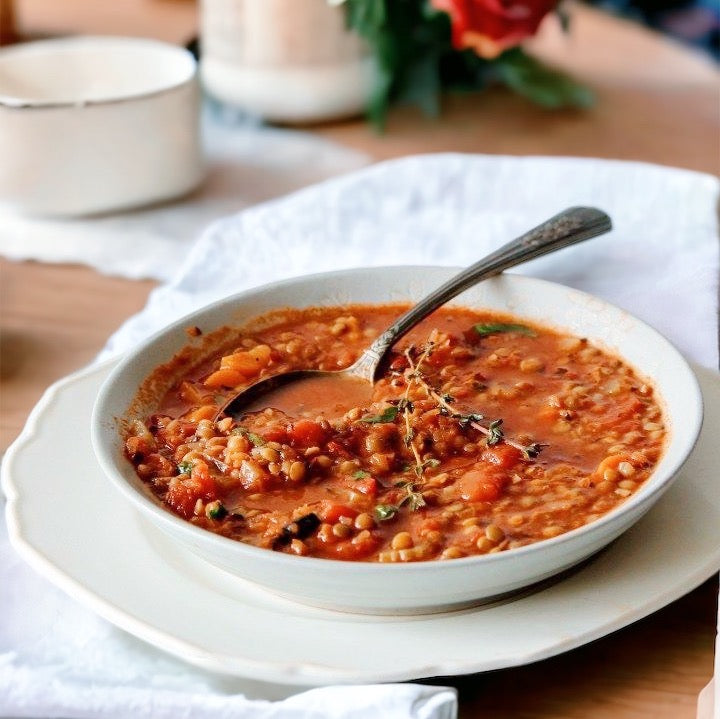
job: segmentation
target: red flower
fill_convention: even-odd
[[[459,50],[470,48],[482,57],[492,59],[507,49],[515,46],[534,34],[543,18],[558,4],[558,0],[430,0],[435,9],[447,12],[451,20],[453,46]]]

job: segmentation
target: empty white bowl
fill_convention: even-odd
[[[198,185],[204,173],[199,134],[199,95],[196,60],[187,50],[153,40],[113,37],[73,37],[27,43],[0,50],[0,207],[25,214],[75,216],[119,210],[157,202],[182,195]]]
[[[225,325],[242,326],[254,317],[275,309],[353,303],[384,303],[419,299],[451,276],[450,269],[433,267],[394,267],[390,268],[356,269],[294,279],[241,293],[199,311],[171,325],[127,355],[108,377],[97,399],[92,420],[92,442],[103,471],[140,513],[183,547],[223,569],[302,603],[357,612],[402,614],[446,610],[494,598],[551,577],[591,556],[625,531],[645,513],[671,484],[696,442],[702,422],[702,399],[696,377],[678,351],[653,329],[627,313],[599,299],[567,287],[535,279],[507,274],[484,282],[460,295],[453,304],[503,311],[583,337],[619,355],[653,382],[662,405],[669,436],[664,454],[650,479],[623,504],[594,522],[554,538],[505,552],[450,560],[395,564],[338,561],[297,556],[253,547],[203,530],[177,517],[154,499],[123,454],[122,421],[151,414],[174,379],[147,387],[136,402],[139,387],[152,371],[189,344],[185,328],[199,326],[205,335]],[[210,351],[203,347],[198,356],[205,356]]]

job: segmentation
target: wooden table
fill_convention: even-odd
[[[386,133],[380,137],[359,120],[322,125],[309,130],[380,159],[421,152],[444,151],[548,155],[573,155],[642,160],[719,174],[720,170],[720,86],[717,68],[699,56],[641,28],[581,6],[574,6],[572,35],[564,37],[549,23],[533,42],[533,50],[545,60],[572,71],[597,92],[597,105],[589,111],[545,112],[503,91],[446,99],[442,119],[429,121],[410,108],[393,112]],[[563,655],[528,666],[443,681],[459,688],[462,715],[526,719],[630,718],[687,719],[695,716],[697,697],[712,675],[718,584],[714,578],[662,610],[610,636]],[[4,449],[19,432],[31,407],[51,382],[89,362],[120,323],[142,307],[154,283],[105,277],[85,267],[0,262],[0,327],[1,391],[0,448]],[[185,43],[196,34],[197,12],[193,0],[128,0],[102,4],[89,0],[15,0],[16,31],[23,36],[68,33],[132,34]]]

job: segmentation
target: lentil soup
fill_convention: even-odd
[[[124,448],[141,479],[167,508],[199,527],[236,540],[275,551],[330,559],[396,562],[455,558],[503,551],[550,538],[592,522],[626,500],[648,479],[662,453],[666,435],[662,412],[650,385],[622,360],[583,339],[499,313],[449,306],[433,313],[393,348],[367,402],[337,414],[337,398],[315,388],[296,398],[298,410],[267,408],[249,412],[239,421],[217,414],[229,397],[259,378],[296,368],[341,369],[347,367],[406,307],[361,305],[285,312],[257,327],[238,331],[223,351],[196,366],[183,359],[184,372],[151,416],[131,422]],[[171,363],[157,372],[176,373]]]

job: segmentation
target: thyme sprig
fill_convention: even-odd
[[[502,426],[504,421],[500,418],[493,420],[486,426],[480,422],[485,419],[482,414],[473,412],[467,413],[458,412],[452,405],[455,401],[454,397],[447,393],[441,393],[431,386],[422,372],[422,364],[431,354],[435,344],[432,334],[423,351],[415,362],[412,357],[413,347],[406,348],[405,354],[410,370],[406,375],[410,381],[406,384],[405,396],[406,402],[412,385],[420,385],[428,397],[436,402],[442,414],[458,421],[462,430],[471,427],[485,435],[487,446],[493,446],[503,442],[519,450],[525,459],[535,459],[546,445],[535,442],[524,445],[514,441],[506,437]],[[423,474],[424,468],[416,447],[411,445],[415,459],[415,471],[420,478]],[[409,413],[405,411],[406,437],[412,432]]]
[[[413,468],[415,475],[420,479],[423,475],[427,464],[423,461],[415,441],[415,431],[412,425],[411,414],[414,410],[414,406],[410,399],[410,393],[416,384],[428,387],[420,370],[421,365],[431,354],[435,345],[434,339],[435,331],[434,329],[416,363],[412,359],[412,346],[405,350],[405,355],[411,370],[405,374],[407,380],[403,397],[398,404],[398,411],[402,411],[405,427],[404,443],[411,450],[414,460]]]

